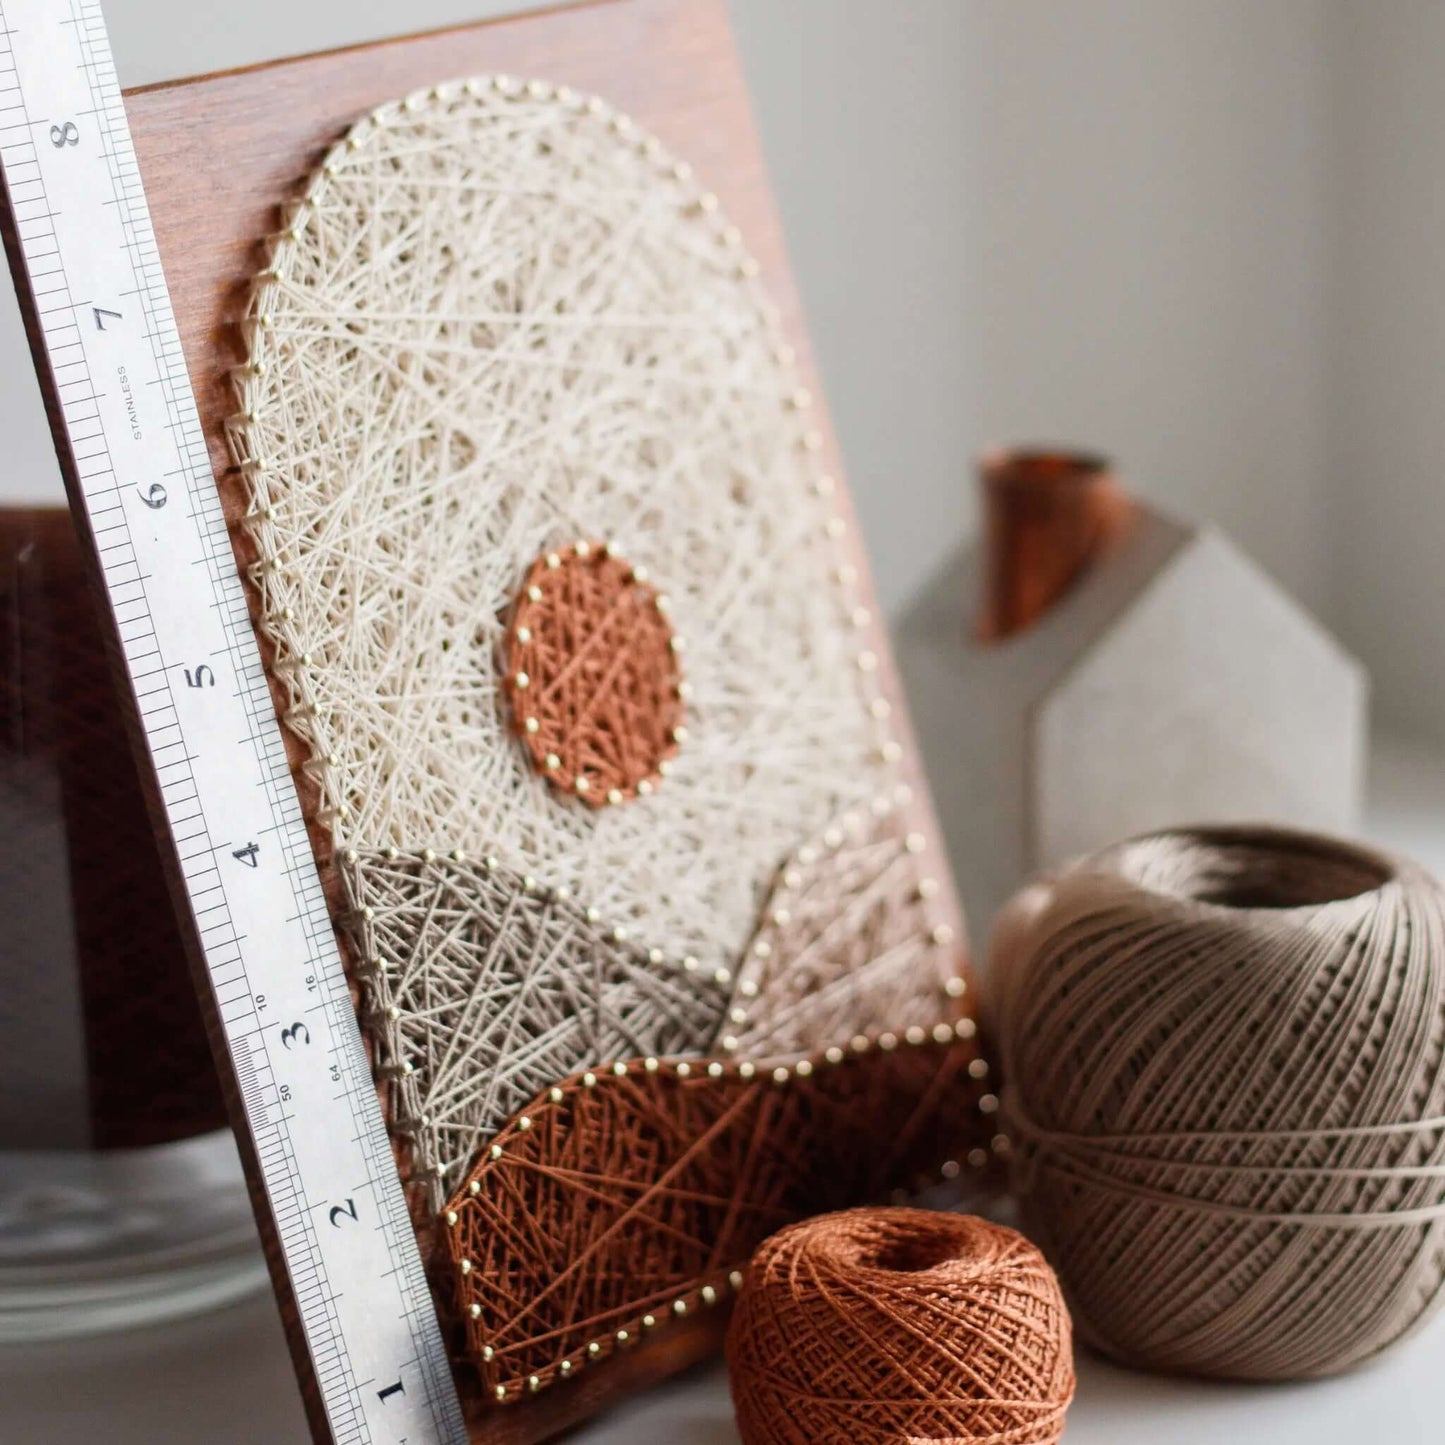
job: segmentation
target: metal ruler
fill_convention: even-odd
[[[0,0],[0,159],[6,200],[5,237],[74,513],[109,600],[173,854],[225,1037],[251,1140],[238,1128],[316,1439],[345,1445],[460,1445],[467,1436],[249,616],[188,377],[98,0]]]

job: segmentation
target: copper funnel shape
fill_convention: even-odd
[[[1108,458],[1075,451],[990,449],[979,458],[979,474],[982,493],[985,558],[984,592],[976,635],[982,643],[995,643],[1024,630],[1039,619],[1103,556],[1128,534],[1136,505],[1118,484]]]

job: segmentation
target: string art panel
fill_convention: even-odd
[[[242,325],[248,353],[229,439],[246,488],[251,579],[289,725],[305,748],[310,818],[326,844],[342,942],[439,1301],[486,1409],[506,1405],[614,1358],[618,1330],[673,1321],[706,1294],[717,1300],[769,1223],[987,1158],[993,1100],[964,1005],[961,957],[912,826],[866,597],[793,357],[738,234],[689,168],[599,99],[503,78],[443,85],[370,113],[328,153],[272,244]],[[853,1170],[776,1171],[764,1160],[836,1160],[870,1121],[885,1135],[906,1127],[917,1146]],[[801,1087],[781,1110],[760,1087],[780,1069],[795,1084],[835,1057],[849,1060],[844,1083]],[[597,1242],[597,1192],[561,1184],[582,1170],[607,1178],[620,1236]],[[699,1183],[684,1226],[665,1200],[680,1168]],[[658,1086],[645,1099],[578,1081],[635,1077]],[[525,1136],[530,1185],[499,1164]],[[589,1239],[565,1269],[570,1291],[557,1291],[558,1249]],[[485,1262],[457,1235],[486,1220]]]

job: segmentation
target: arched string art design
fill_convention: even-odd
[[[989,1163],[997,1100],[972,1035],[961,952],[890,727],[881,644],[809,396],[740,236],[691,169],[608,105],[548,84],[499,78],[442,85],[366,115],[325,157],[273,242],[241,325],[248,349],[232,433],[257,605],[291,728],[306,754],[307,800],[405,1182],[457,1350],[473,1363],[468,1408],[510,1404],[610,1355],[586,1350],[589,1320],[665,1319],[640,1300],[644,1278],[692,1300],[740,1267],[765,1224],[805,1207],[802,1183],[759,1176],[729,1111],[781,1160],[832,1159],[859,1119],[914,1141],[889,1170],[837,1175],[865,1193]],[[588,1189],[547,1189],[568,1168],[611,1180],[608,1209],[638,1202],[628,1257],[589,1249],[560,1294],[546,1242],[590,1238],[601,1206]],[[448,1219],[484,1213],[508,1292],[477,1297]],[[689,1213],[687,1229],[657,1192],[680,1149],[720,1212]],[[838,1102],[849,1090],[883,1104],[850,1120]],[[849,1060],[833,1086],[805,1081],[832,1058]],[[624,1101],[623,1074],[661,1091]]]
[[[511,702],[513,724],[538,770],[556,787],[598,807],[650,794],[685,737],[680,656],[684,644],[667,623],[668,598],[648,585],[646,574],[619,557],[616,544],[584,541],[548,552],[529,569],[507,636],[505,685]]]

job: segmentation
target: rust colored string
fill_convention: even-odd
[[[910,1209],[863,1208],[817,1218],[787,1228],[762,1245],[747,1272],[727,1341],[732,1391],[743,1445],[1048,1445],[1059,1440],[1074,1387],[1070,1320],[1056,1280],[1039,1251],[1016,1232],[975,1217]]]
[[[649,793],[684,739],[682,687],[678,657],[681,647],[667,619],[668,599],[647,583],[645,574],[620,558],[611,545],[584,540],[543,554],[528,571],[507,636],[505,686],[511,702],[514,725],[537,771],[558,788],[598,808]]]
[[[757,1245],[786,1223],[960,1174],[989,1166],[989,1152],[973,1146],[990,1130],[992,1097],[984,1091],[971,1018],[901,1039],[886,1035],[783,1065],[648,1058],[601,1067],[545,1091],[495,1139],[443,1213],[443,1248],[449,1260],[455,1315],[465,1328],[464,1353],[476,1365],[485,1394],[504,1405],[605,1365],[619,1350],[667,1336],[669,1324],[720,1301]]]

